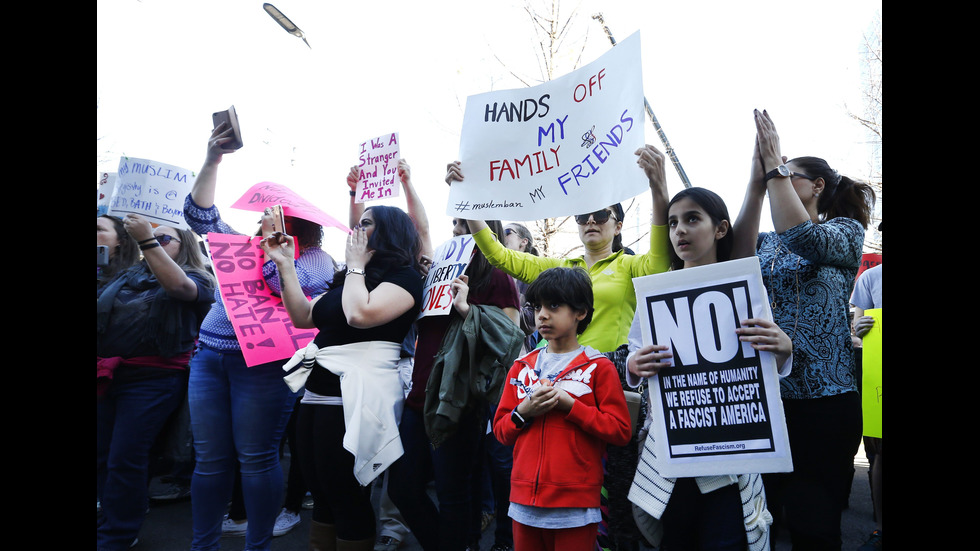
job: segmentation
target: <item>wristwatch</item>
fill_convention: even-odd
[[[518,429],[522,429],[526,427],[528,423],[517,411],[515,407],[511,414],[511,419],[514,424]]]
[[[357,274],[362,276],[366,275],[364,269],[358,268],[348,268],[346,271],[346,275],[355,274]]]
[[[765,174],[765,180],[766,184],[769,180],[778,177],[789,177],[791,173],[788,168],[785,164],[780,164],[779,166]]]

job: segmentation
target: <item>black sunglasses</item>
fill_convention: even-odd
[[[797,177],[809,180],[814,180],[816,179],[804,173],[798,172],[790,172],[790,178]]]
[[[155,236],[156,241],[161,245],[164,246],[168,245],[172,240],[180,243],[180,240],[168,234],[164,234]]]
[[[613,214],[607,209],[599,210],[592,213],[576,215],[574,220],[580,225],[587,225],[591,217],[597,225],[601,225],[607,222]]]

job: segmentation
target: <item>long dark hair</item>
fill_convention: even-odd
[[[625,218],[625,213],[621,203],[618,203],[609,207],[612,211],[617,220],[621,222],[625,225],[624,216]],[[614,236],[611,250],[614,253],[624,248],[622,242],[622,232]]]
[[[865,182],[840,175],[836,170],[832,169],[824,159],[808,156],[793,159],[788,161],[813,178],[823,178],[825,184],[824,189],[817,201],[817,211],[821,222],[840,217],[845,217],[854,219],[867,229],[876,199],[876,195],[872,187]]]
[[[301,218],[293,217],[286,217],[291,219],[292,232],[301,249],[314,248],[322,248],[323,227],[319,224]]]
[[[667,207],[668,213],[671,206],[684,198],[688,198],[702,208],[709,217],[716,227],[723,220],[728,222],[728,232],[716,243],[716,256],[718,262],[730,260],[734,244],[734,229],[725,203],[719,195],[705,188],[697,187],[690,187],[678,192],[671,200]],[[683,268],[684,262],[677,255],[672,244],[669,248],[672,270],[678,270]]]
[[[469,279],[467,284],[469,288],[468,296],[476,295],[488,285],[491,278],[493,267],[483,254],[479,247],[475,247],[473,255],[465,272]],[[485,222],[498,241],[499,243],[503,234],[503,228],[502,223],[498,220],[485,220]],[[466,224],[466,233],[473,233],[468,223],[461,219],[456,219],[460,222]]]
[[[419,261],[421,253],[421,242],[416,228],[408,214],[396,207],[380,205],[366,208],[365,212],[371,211],[374,222],[374,230],[368,242],[368,247],[374,252],[365,269],[365,282],[368,289],[372,290],[383,281],[384,275],[390,270],[402,267],[411,267],[421,276]],[[336,273],[330,286],[331,290],[340,287],[346,278],[346,270],[341,270]]]
[[[99,277],[100,284],[107,282],[123,271],[136,264],[140,261],[140,255],[139,246],[126,230],[121,219],[107,214],[104,214],[99,217],[109,220],[112,224],[116,234],[118,243],[114,251],[111,251],[109,264],[101,270]]]
[[[287,215],[284,217],[291,229],[290,235],[294,237],[296,245],[301,251],[310,248],[322,248],[323,228],[320,224],[305,219]],[[261,225],[256,231],[254,235],[259,236],[263,235]]]

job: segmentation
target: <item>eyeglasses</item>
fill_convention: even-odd
[[[575,215],[575,221],[580,225],[588,225],[590,217],[591,217],[597,225],[601,225],[607,222],[611,217],[615,220],[610,211],[606,209],[587,214]]]
[[[792,178],[797,177],[809,180],[814,180],[816,179],[804,173],[796,172],[790,172],[790,177]]]
[[[504,234],[505,236],[509,236],[513,234],[516,234],[516,230],[513,230],[509,228],[505,228],[504,230]]]
[[[160,245],[165,246],[169,245],[170,241],[177,241],[178,243],[182,242],[180,240],[168,234],[161,234],[163,235],[154,236],[156,240]]]

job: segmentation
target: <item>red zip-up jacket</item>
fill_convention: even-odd
[[[554,378],[554,386],[565,390],[576,400],[569,412],[553,409],[544,415],[529,419],[524,429],[518,429],[511,419],[511,413],[530,391],[540,385],[534,368],[540,349],[533,351],[516,361],[508,374],[493,423],[494,434],[503,445],[514,445],[510,500],[519,504],[541,507],[599,507],[601,486],[603,481],[602,456],[607,444],[626,445],[631,437],[630,418],[618,373],[609,359],[588,346]]]

